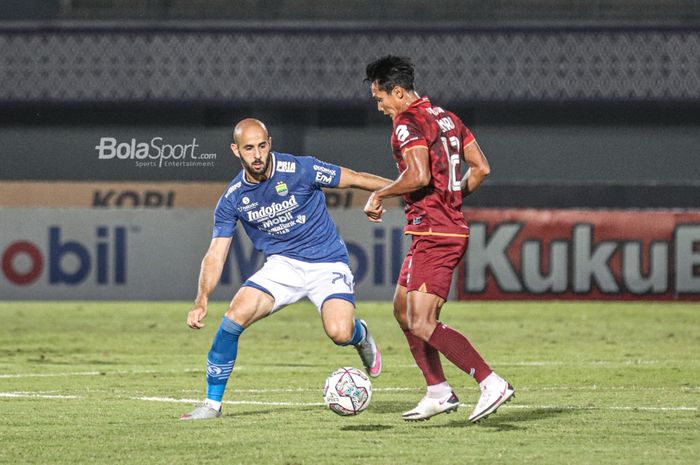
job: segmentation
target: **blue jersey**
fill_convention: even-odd
[[[347,250],[326,207],[322,187],[336,187],[340,180],[340,167],[320,161],[312,157],[296,157],[286,153],[270,152],[271,177],[260,183],[246,182],[244,169],[234,178],[218,202],[214,217],[213,237],[232,237],[239,219],[256,249],[267,255],[280,255],[307,262],[348,262]]]

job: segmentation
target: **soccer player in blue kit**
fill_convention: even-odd
[[[217,204],[214,217],[213,238],[202,262],[196,300],[187,317],[187,324],[194,329],[201,329],[207,312],[208,298],[220,278],[237,222],[241,223],[256,248],[266,255],[265,265],[244,283],[233,298],[217,332],[208,355],[207,368],[207,397],[203,404],[180,418],[186,420],[217,418],[222,415],[221,403],[225,388],[236,361],[239,337],[249,325],[306,296],[319,309],[325,333],[339,346],[355,346],[368,373],[372,377],[379,376],[382,367],[380,351],[365,323],[354,316],[353,276],[348,264],[347,250],[326,207],[322,187],[353,188],[374,191],[390,183],[387,179],[320,161],[312,157],[299,157],[271,150],[271,139],[264,124],[259,120],[248,118],[235,125],[231,150],[244,167],[229,185]]]

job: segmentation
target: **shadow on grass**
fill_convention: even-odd
[[[340,431],[355,431],[366,432],[383,431],[388,430],[394,427],[390,425],[386,425],[376,424],[374,425],[351,425],[342,427]]]
[[[399,415],[403,412],[409,410],[415,406],[415,403],[408,402],[392,401],[377,401],[372,403],[370,408],[373,412],[378,413],[395,413]]]
[[[264,415],[279,415],[281,409],[277,408],[254,410],[235,410],[235,407],[228,406],[224,406],[225,412],[221,418],[224,420],[235,420],[236,417]],[[307,407],[286,407],[287,410],[292,410],[296,412],[313,411],[317,410],[320,407],[315,407],[311,406]]]
[[[319,364],[299,363],[265,363],[265,366],[272,367],[283,367],[287,368],[291,367],[302,368],[315,368],[319,366]]]
[[[443,428],[461,428],[472,427],[492,429],[498,431],[518,431],[526,429],[524,425],[516,424],[539,420],[571,413],[570,411],[554,408],[550,409],[534,408],[524,410],[503,412],[494,414],[476,424],[471,423],[467,418],[465,418],[445,424],[426,425],[426,427]]]

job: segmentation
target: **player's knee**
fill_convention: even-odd
[[[250,317],[249,315],[245,315],[245,312],[241,312],[237,307],[230,306],[225,313],[225,317],[234,322],[246,328],[249,325]]]
[[[394,308],[393,314],[400,327],[403,329],[408,329],[408,323],[406,313],[404,309],[398,308],[395,305]]]
[[[434,329],[434,325],[431,326],[427,319],[415,319],[415,318],[408,322],[408,328],[411,333],[415,336],[422,340],[427,342],[432,334],[432,330]]]
[[[352,339],[353,335],[353,326],[342,323],[332,323],[326,325],[326,332],[333,342],[338,345],[343,345],[348,343]]]
[[[393,313],[394,317],[399,324],[403,329],[407,329],[408,327],[407,309],[405,303],[405,299],[402,301],[395,298],[393,304]]]

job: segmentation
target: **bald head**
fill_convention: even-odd
[[[237,123],[233,132],[233,142],[231,145],[231,151],[240,161],[246,172],[246,179],[251,182],[260,182],[268,177],[271,172],[270,153],[272,140],[269,136],[267,129],[261,121],[251,118],[246,118]]]
[[[269,135],[266,127],[262,121],[252,118],[246,118],[237,123],[233,131],[233,139],[235,144],[241,144],[241,141],[251,136],[256,137],[260,137],[263,139],[268,139]]]

